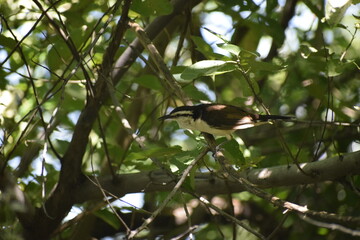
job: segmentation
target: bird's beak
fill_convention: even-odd
[[[163,116],[158,118],[158,120],[162,121],[173,117],[170,115],[165,115]]]

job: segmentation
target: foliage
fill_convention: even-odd
[[[0,57],[0,128],[1,132],[0,179],[0,239],[53,239],[121,237],[132,237],[141,226],[148,228],[135,236],[153,239],[187,236],[192,239],[256,239],[263,236],[275,239],[320,239],[349,239],[359,234],[359,192],[355,187],[359,182],[360,165],[355,165],[339,179],[324,177],[321,171],[308,177],[310,184],[292,183],[288,175],[269,176],[277,182],[261,183],[261,174],[257,174],[258,187],[250,186],[239,174],[251,174],[255,169],[274,171],[289,164],[295,169],[303,163],[309,164],[345,155],[346,161],[360,162],[358,155],[349,154],[359,150],[360,63],[359,58],[359,6],[351,3],[332,11],[317,1],[188,1],[178,0],[70,1],[32,1],[6,0],[0,5],[1,13]],[[180,129],[175,122],[159,122],[157,118],[174,107],[192,102],[216,102],[236,105],[261,114],[267,113],[296,116],[296,122],[270,124],[237,132],[232,140],[221,145],[225,158],[204,151],[211,145],[209,139],[198,133]],[[137,207],[130,203],[122,204],[119,198],[134,192],[143,203]],[[291,210],[285,202],[275,201],[268,196],[274,196],[314,211],[305,215],[298,206]],[[331,166],[335,171],[346,163],[340,162]],[[142,36],[140,27],[146,30],[148,36]],[[223,160],[231,164],[231,169],[226,168]],[[227,140],[218,137],[217,144]],[[143,219],[152,219],[149,226]],[[323,15],[338,11],[335,15]]]

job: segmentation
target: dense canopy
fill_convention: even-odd
[[[290,239],[350,239],[360,237],[360,144],[359,140],[360,118],[360,10],[359,1],[289,1],[141,0],[96,1],[74,0],[43,1],[39,0],[4,0],[0,5],[1,26],[0,45],[0,239]],[[157,120],[176,107],[210,102],[235,105],[257,114],[271,114],[291,116],[292,121],[279,121],[235,132],[230,141],[225,138],[179,128],[176,122]]]

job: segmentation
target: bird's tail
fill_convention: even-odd
[[[277,120],[285,120],[283,121],[289,120],[287,121],[291,120],[294,120],[295,118],[291,116],[274,115],[259,115],[258,118],[259,121]]]

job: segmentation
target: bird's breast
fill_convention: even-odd
[[[186,118],[188,119],[178,119],[177,121],[180,127],[182,128],[204,132],[209,133],[215,135],[222,136],[231,134],[235,130],[228,130],[218,129],[210,126],[204,121],[200,118],[196,119],[196,120]]]

